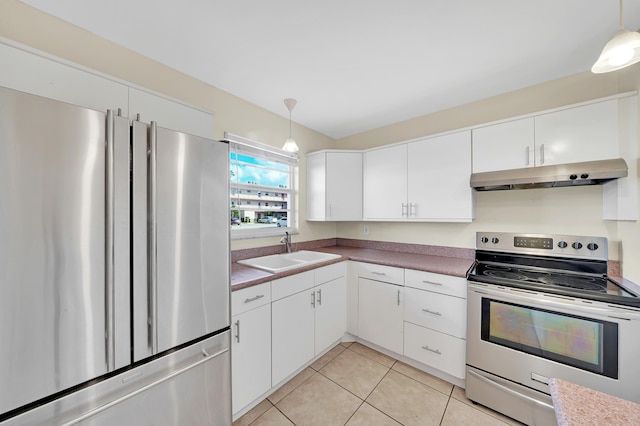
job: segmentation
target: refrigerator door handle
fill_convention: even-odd
[[[201,350],[204,358],[182,369],[175,371],[159,380],[148,384],[115,400],[101,406],[93,410],[88,412],[83,415],[63,424],[62,426],[70,426],[75,425],[119,404],[148,390],[188,371],[200,365],[220,356],[229,351],[229,348],[225,348],[213,354],[209,355],[205,350]]]
[[[148,187],[149,185],[149,230],[148,259],[150,268],[148,288],[149,320],[148,326],[149,340],[152,354],[156,354],[158,349],[157,310],[157,241],[156,218],[157,208],[156,203],[157,199],[156,195],[157,145],[157,123],[153,121],[150,124],[150,139],[149,168]]]
[[[106,210],[105,215],[106,227],[105,243],[106,247],[105,260],[105,308],[106,336],[105,340],[106,344],[106,360],[108,372],[115,370],[115,305],[114,294],[115,290],[114,273],[114,206],[115,193],[114,172],[114,132],[115,122],[112,109],[107,111],[106,136],[106,201]]]

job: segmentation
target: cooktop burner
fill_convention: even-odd
[[[565,274],[561,272],[555,272],[541,271],[530,269],[516,268],[505,265],[489,265],[480,263],[476,268],[476,272],[486,276],[502,279],[533,283],[540,285],[564,287],[593,292],[606,293],[608,288],[606,277],[593,277],[589,276]]]
[[[640,307],[640,294],[635,294],[607,278],[608,266],[607,238],[602,237],[593,237],[545,234],[520,234],[500,232],[478,232],[476,236],[476,263],[468,278],[471,281],[502,286],[519,288],[534,291]]]

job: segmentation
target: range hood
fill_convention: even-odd
[[[495,190],[524,189],[575,186],[599,184],[628,175],[628,166],[623,158],[614,159],[546,166],[477,173],[471,174],[470,185],[477,190],[486,191]]]

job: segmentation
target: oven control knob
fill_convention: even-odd
[[[566,248],[568,246],[567,242],[563,241],[559,241],[561,242],[558,242],[558,247],[562,249]]]
[[[587,243],[587,248],[592,251],[594,251],[598,249],[600,247],[595,243],[589,243],[588,245]]]
[[[497,244],[499,241],[500,240],[496,237],[493,237],[491,240],[491,241],[493,244]]]
[[[572,245],[573,248],[576,249],[580,249],[582,248],[582,244],[579,242],[574,242]]]
[[[486,237],[481,237],[481,242],[484,243],[488,243],[489,239]]]

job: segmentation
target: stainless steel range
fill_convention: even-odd
[[[607,275],[607,239],[599,237],[478,232],[476,238],[476,263],[468,279],[467,358],[466,395],[471,400],[494,409],[527,424],[555,424],[555,417],[548,387],[549,378],[556,377],[640,403],[640,388],[636,385],[640,374],[640,363],[636,360],[640,350],[640,297],[609,279]]]

